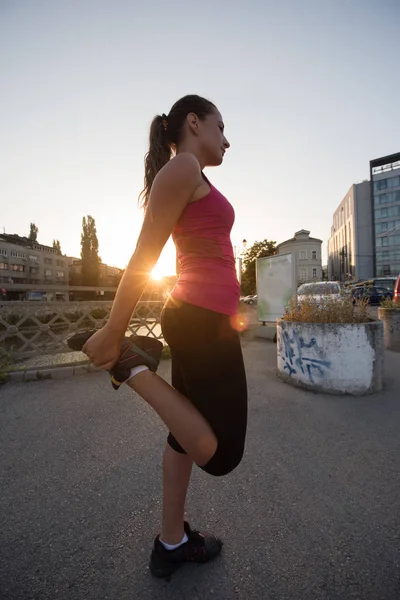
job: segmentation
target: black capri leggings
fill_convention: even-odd
[[[247,423],[247,385],[239,335],[231,326],[230,316],[171,299],[162,312],[161,321],[164,338],[171,350],[172,366],[172,385],[189,399],[209,423],[217,438],[218,444],[217,450],[208,463],[201,468],[208,473],[217,476],[222,476],[232,471],[240,462],[243,456]],[[186,453],[170,432],[167,443],[177,452]]]

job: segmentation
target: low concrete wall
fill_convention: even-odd
[[[356,324],[302,323],[277,320],[277,331],[278,375],[290,384],[312,390],[335,394],[363,395],[380,391],[383,386],[383,324],[379,321]]]
[[[393,351],[400,352],[400,309],[383,308],[379,308],[378,314],[381,321],[382,319],[384,330],[384,344],[385,348]]]

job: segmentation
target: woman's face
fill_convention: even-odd
[[[224,125],[222,117],[218,110],[216,108],[215,111],[207,116],[204,120],[197,120],[197,134],[200,147],[206,166],[217,166],[222,163],[225,152],[230,146],[230,145],[224,134]]]

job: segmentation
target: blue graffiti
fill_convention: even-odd
[[[281,334],[278,344],[278,352],[284,362],[284,369],[288,372],[289,376],[295,375],[299,372],[307,375],[309,382],[314,383],[315,381],[314,377],[324,378],[326,369],[330,368],[331,363],[325,357],[323,350],[319,347],[315,338],[311,338],[307,343],[301,335],[295,330],[291,338],[285,329]],[[318,358],[312,358],[308,356],[306,351],[311,349],[313,350],[312,354],[317,355]]]

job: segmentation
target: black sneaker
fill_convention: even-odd
[[[149,336],[141,336],[133,335],[124,339],[121,346],[121,353],[119,359],[110,372],[111,382],[114,389],[117,390],[130,376],[131,369],[140,365],[146,365],[151,371],[156,372],[160,361],[163,345],[159,340]],[[84,345],[97,330],[90,330],[74,333],[67,341],[68,346],[75,351],[81,351]]]
[[[189,524],[185,521],[183,526],[188,537],[188,541],[174,550],[167,550],[160,541],[159,535],[155,538],[154,547],[152,551],[149,565],[151,573],[156,577],[167,577],[171,575],[186,562],[191,562],[204,563],[214,558],[220,553],[223,543],[218,537],[208,533],[202,533],[191,529]]]

